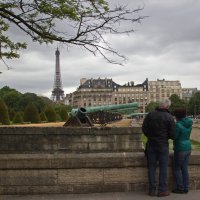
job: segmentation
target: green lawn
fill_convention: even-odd
[[[192,140],[191,139],[192,146],[192,150],[200,150],[200,142]],[[144,145],[145,146],[147,139],[145,135],[143,133],[142,136],[142,141]],[[171,140],[169,140],[169,146],[170,150],[173,150],[173,141]]]

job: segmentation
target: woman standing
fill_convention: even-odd
[[[191,118],[186,117],[186,109],[182,108],[180,108],[175,110],[174,114],[176,118],[176,134],[174,142],[174,164],[173,168],[176,181],[176,188],[171,192],[175,193],[179,193],[181,194],[188,193],[189,185],[189,178],[188,169],[189,159],[191,152],[191,145],[190,136],[192,128],[193,123]]]

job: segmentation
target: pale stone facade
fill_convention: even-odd
[[[76,91],[72,93],[66,95],[66,101],[65,99],[66,104],[72,105],[74,107],[86,107],[103,105],[120,104],[124,104],[132,102],[138,102],[140,109],[141,112],[143,112],[145,107],[146,102],[147,104],[148,92],[148,80],[146,79],[142,84],[134,85],[134,82],[128,82],[128,83],[124,85],[120,85],[116,83],[111,79],[106,79],[108,78],[103,79],[97,78],[99,79],[85,79],[85,78],[80,80],[80,85]]]
[[[148,102],[156,102],[160,100],[161,99],[165,98],[169,98],[172,94],[177,94],[182,100],[182,90],[180,81],[178,80],[171,81],[163,79],[161,80],[157,79],[156,81],[148,81]]]
[[[84,78],[80,80],[80,85],[76,91],[72,93],[66,95],[66,99],[65,100],[66,104],[70,105],[74,107],[86,107],[103,105],[118,104],[124,104],[132,102],[137,102],[139,105],[139,112],[145,112],[145,107],[148,103],[152,102],[156,102],[163,98],[169,98],[173,94],[177,94],[182,100],[182,91],[181,84],[179,80],[171,81],[163,79],[161,80],[157,79],[156,81],[149,81],[147,78],[143,83],[135,85],[133,81],[127,83],[123,85],[116,84],[112,79],[104,78],[106,79],[97,78],[99,79],[86,79]]]
[[[187,100],[185,101],[189,101],[192,96],[198,91],[197,88],[182,88],[182,99]]]
[[[72,93],[66,95],[66,102],[74,107],[86,107],[104,105],[109,105],[114,103],[112,101],[113,93],[120,86],[111,80],[113,79],[106,79],[108,78],[103,79],[97,78],[99,79],[86,79],[84,78],[80,80],[80,85],[76,91]]]
[[[124,104],[132,102],[137,102],[139,105],[139,112],[145,112],[145,106],[147,105],[148,99],[148,79],[147,79],[141,84],[134,85],[134,82],[129,82],[126,84],[122,86],[118,87],[118,89],[114,91],[113,92],[113,104]]]

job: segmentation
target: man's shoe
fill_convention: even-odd
[[[149,196],[157,196],[156,191],[154,190],[150,191],[148,193]]]
[[[186,195],[189,191],[187,190],[183,190],[183,191]]]
[[[170,192],[166,191],[164,192],[160,192],[156,195],[159,197],[163,197],[171,195],[170,194]]]
[[[184,190],[176,189],[175,189],[171,191],[173,192],[171,193],[184,194]]]

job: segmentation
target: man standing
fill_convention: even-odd
[[[145,118],[143,122],[142,129],[147,138],[146,151],[148,167],[149,190],[149,196],[155,196],[162,197],[170,195],[168,191],[167,184],[167,172],[169,156],[169,145],[168,140],[170,139],[174,140],[175,136],[175,123],[174,119],[168,110],[169,106],[171,105],[171,101],[168,99],[164,99],[159,102],[159,107],[149,113]],[[159,184],[157,189],[156,187],[156,170],[157,162],[159,162]],[[155,192],[158,188],[158,193]]]

